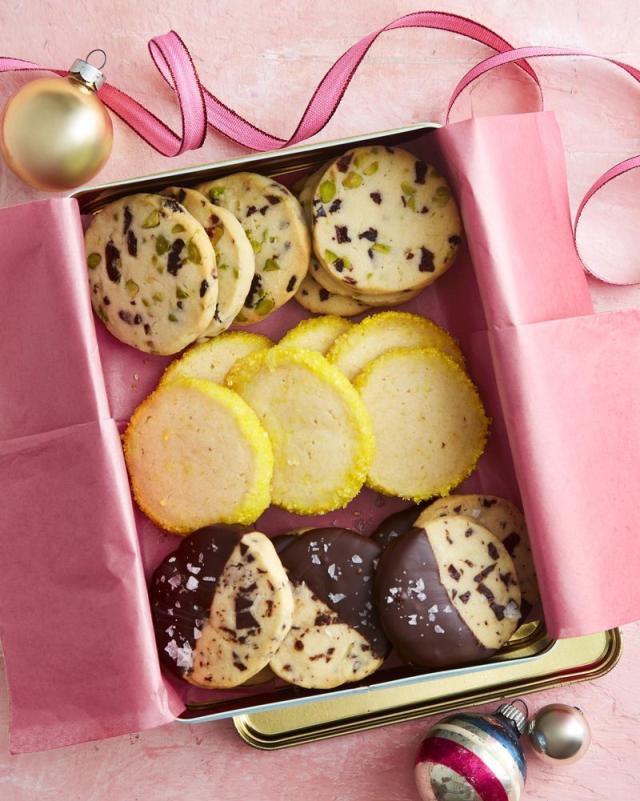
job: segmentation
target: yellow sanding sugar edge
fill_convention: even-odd
[[[232,331],[222,333],[211,339],[191,346],[178,358],[172,361],[165,369],[159,381],[159,386],[174,380],[178,377],[190,377],[181,375],[181,371],[197,356],[206,351],[216,351],[227,346],[230,341],[235,342],[241,341],[252,342],[256,345],[256,350],[269,348],[274,345],[273,341],[264,335],[245,331]]]
[[[435,496],[446,496],[473,472],[486,447],[491,419],[488,417],[476,386],[464,370],[451,358],[435,347],[421,348],[411,348],[397,347],[389,350],[372,361],[354,378],[353,385],[361,393],[379,366],[395,359],[415,355],[425,356],[444,365],[460,384],[471,390],[470,400],[478,415],[483,430],[478,447],[473,451],[466,467],[442,486],[429,488],[429,490],[412,496],[399,495],[392,489],[379,484],[368,476],[366,483],[368,487],[382,494],[401,498],[417,503]]]
[[[315,351],[305,349],[287,348],[279,345],[271,349],[255,352],[242,358],[231,368],[225,380],[226,385],[242,394],[242,388],[263,368],[271,370],[292,364],[303,367],[338,392],[341,396],[349,413],[356,438],[355,453],[352,467],[341,481],[333,496],[324,503],[315,505],[293,504],[284,505],[276,498],[272,498],[273,503],[297,514],[319,514],[343,508],[358,494],[365,481],[373,461],[375,450],[375,442],[370,417],[360,396],[346,377],[322,355]]]
[[[386,311],[374,313],[368,316],[338,337],[325,356],[331,363],[336,364],[349,349],[356,340],[360,340],[369,336],[371,330],[390,322],[421,329],[427,333],[435,335],[448,344],[455,356],[449,357],[463,368],[465,364],[464,354],[454,337],[447,331],[428,318],[410,312],[398,311]],[[435,344],[429,347],[438,348]]]
[[[215,523],[248,525],[254,522],[265,510],[271,502],[271,481],[273,473],[273,453],[269,437],[254,411],[240,396],[227,388],[203,379],[187,378],[179,378],[167,384],[157,387],[155,391],[145,398],[132,414],[122,439],[125,461],[129,467],[128,457],[138,421],[146,412],[149,405],[168,390],[176,385],[192,389],[205,395],[215,401],[233,417],[255,458],[255,476],[253,489],[249,490],[233,512],[216,520],[205,520],[188,527],[168,524],[150,510],[141,494],[133,476],[129,473],[133,496],[142,512],[160,527],[173,533],[187,534],[203,526]]]
[[[304,319],[288,331],[279,341],[278,347],[301,347],[295,343],[299,337],[305,336],[310,332],[324,328],[332,330],[337,338],[354,326],[350,321],[337,315],[325,315],[323,316]]]

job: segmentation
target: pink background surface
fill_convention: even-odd
[[[413,2],[358,1],[348,4],[327,0],[322,4],[285,0],[263,5],[240,0],[190,3],[188,14],[179,7],[142,0],[133,8],[130,2],[66,4],[33,1],[16,6],[0,0],[1,53],[63,67],[97,45],[109,52],[108,78],[177,126],[178,120],[170,95],[146,56],[147,39],[174,27],[189,45],[203,81],[221,98],[261,126],[284,135],[293,128],[315,84],[335,58],[357,38],[397,16],[418,8]],[[10,757],[7,750],[5,685],[0,690],[0,797],[5,801],[48,799],[55,801],[134,801],[139,798],[235,801],[245,798],[267,801],[312,796],[320,801],[403,801],[416,798],[411,774],[415,749],[428,724],[416,722],[272,754],[253,751],[239,740],[230,722],[189,727],[175,724],[147,733],[35,755]],[[348,89],[343,105],[320,136],[327,139],[427,120],[441,121],[449,92],[467,68],[490,53],[485,48],[444,33],[405,30],[385,35],[374,47]],[[592,723],[595,744],[579,765],[554,769],[532,762],[526,797],[533,800],[636,799],[640,768],[638,764],[640,623],[625,628],[625,654],[616,670],[602,680],[532,697],[530,707],[557,700],[581,705]],[[566,142],[571,196],[575,204],[594,179],[609,165],[638,151],[638,89],[605,65],[572,59],[537,62],[548,106],[557,112]],[[437,7],[482,21],[517,45],[536,44],[580,47],[638,65],[637,6],[632,0],[619,0],[606,6],[589,0],[495,1],[491,4],[462,0]],[[613,259],[638,259],[630,234],[636,213],[640,176],[630,174],[604,189],[585,214],[581,237],[584,256],[594,264]],[[220,159],[242,152],[231,143],[210,135],[203,149],[169,161],[151,151],[116,120],[114,155],[98,180],[110,180]],[[512,68],[480,81],[460,103],[454,116],[533,108],[535,93]],[[597,310],[640,306],[640,290],[609,287],[593,281],[592,289]],[[38,197],[0,167],[0,205],[8,205]],[[0,103],[27,78],[10,76],[0,80]],[[30,26],[17,21],[23,14]]]

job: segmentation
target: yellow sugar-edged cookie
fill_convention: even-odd
[[[355,325],[337,339],[327,354],[328,360],[334,364],[351,380],[370,362],[390,349],[398,347],[436,347],[460,365],[464,367],[464,357],[457,343],[449,333],[429,319],[409,312],[388,311],[371,315]]]
[[[134,496],[141,510],[159,526],[174,533],[183,534],[214,523],[251,523],[269,506],[273,459],[269,437],[249,405],[235,393],[210,381],[183,377],[161,385],[137,407],[123,436],[124,453]]]
[[[160,384],[164,384],[182,377],[204,379],[222,385],[226,374],[237,360],[255,351],[270,348],[274,343],[267,337],[260,334],[241,331],[223,333],[208,341],[192,346],[179,358],[170,363],[162,376]]]
[[[338,316],[331,315],[306,319],[287,332],[279,342],[279,346],[302,348],[317,351],[324,355],[329,349],[337,338],[351,327],[352,323]]]
[[[319,353],[309,350],[278,346],[272,349],[255,352],[238,361],[226,376],[226,385],[240,394],[253,409],[269,434],[274,451],[274,472],[272,484],[272,502],[290,511],[301,514],[317,514],[341,508],[354,498],[362,486],[372,463],[374,444],[370,419],[360,397],[348,380]]]
[[[367,481],[368,485],[378,491],[417,502],[438,495],[445,495],[472,472],[484,449],[488,433],[489,422],[475,386],[460,366],[445,354],[434,348],[393,348],[372,361],[356,376],[354,383],[371,417],[376,445],[375,457]]]

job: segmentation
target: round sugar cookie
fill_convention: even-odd
[[[139,194],[120,199],[109,204],[93,217],[85,234],[88,274],[93,308],[108,329],[117,339],[145,352],[167,355],[178,352],[204,333],[212,321],[218,296],[218,283],[214,251],[204,229],[185,208],[173,199],[150,194]]]
[[[254,353],[237,362],[227,375],[226,384],[240,395],[253,409],[269,434],[274,454],[274,471],[271,489],[273,503],[297,514],[318,514],[344,507],[358,492],[363,484],[372,461],[374,445],[369,417],[359,396],[347,379],[322,356],[314,351],[279,346]]]
[[[214,337],[229,327],[241,309],[248,294],[255,271],[255,258],[253,249],[241,225],[231,212],[224,208],[214,205],[197,190],[177,187],[170,187],[163,190],[161,194],[175,198],[204,228],[215,251],[219,286],[217,305],[213,320],[202,336],[206,338]]]
[[[270,499],[270,485],[273,468],[273,456],[269,438],[251,408],[235,393],[210,381],[188,378],[179,378],[160,386],[136,408],[123,435],[124,452],[134,497],[140,509],[158,525],[180,535],[214,523],[251,523],[268,507]]]
[[[417,519],[416,525],[421,526],[430,520],[455,514],[469,517],[495,534],[505,547],[514,563],[522,596],[521,606],[522,622],[534,618],[534,614],[541,612],[539,591],[527,529],[523,514],[514,504],[505,499],[488,495],[451,495],[437,500],[423,511]]]
[[[449,333],[430,320],[422,316],[406,312],[388,311],[370,315],[338,338],[327,354],[327,358],[352,380],[369,362],[391,349],[397,347],[435,347],[464,368],[464,357],[457,343]]]
[[[291,629],[271,661],[271,669],[282,679],[305,688],[326,689],[366,678],[381,666],[389,648],[373,603],[373,577],[381,549],[375,542],[352,531],[340,528],[319,528],[298,536],[279,553],[292,585],[294,602]]]
[[[440,351],[433,348],[395,348],[374,359],[353,379],[371,419],[376,446],[374,460],[367,479],[368,486],[380,492],[418,502],[436,495],[444,495],[461,482],[473,471],[486,443],[489,423],[476,388],[460,366]]]
[[[182,356],[169,364],[161,377],[160,385],[181,377],[203,379],[222,385],[227,373],[236,361],[253,352],[271,347],[274,343],[267,337],[260,334],[241,331],[225,332],[210,340],[195,345],[186,350]]]
[[[336,338],[350,328],[352,324],[344,318],[332,315],[303,320],[285,334],[279,342],[279,346],[302,348],[317,351],[324,355],[332,345]]]
[[[394,540],[383,552],[376,572],[375,595],[382,626],[399,655],[408,663],[428,669],[450,668],[486,659],[507,643],[519,625],[521,596],[511,558],[497,537],[470,518],[453,516],[434,519]]]
[[[339,280],[348,274],[358,292],[381,294],[422,288],[432,283],[446,271],[453,261],[461,240],[462,228],[457,206],[446,181],[434,168],[402,149],[378,146],[351,149],[332,164],[319,181],[313,200],[313,247],[323,266]]]
[[[244,683],[266,667],[288,632],[292,621],[293,601],[290,583],[272,544],[264,534],[239,527],[210,526],[199,530],[185,538],[175,552],[164,558],[151,579],[149,592],[152,616],[160,658],[173,672],[193,685],[213,689],[234,687]]]
[[[299,202],[285,187],[273,179],[254,173],[243,172],[227,176],[202,184],[197,188],[214,204],[228,209],[240,222],[252,246],[255,256],[255,274],[243,306],[235,321],[240,326],[260,321],[288,301],[296,292],[308,268],[310,249],[309,235]]]
[[[308,311],[315,314],[330,315],[345,317],[354,316],[368,310],[368,306],[349,297],[333,294],[319,285],[309,271],[303,280],[295,296],[297,302]]]

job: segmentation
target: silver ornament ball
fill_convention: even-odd
[[[583,713],[579,708],[563,704],[550,704],[540,709],[529,724],[528,733],[528,738],[534,752],[539,758],[548,763],[561,762],[567,765],[581,758],[588,749],[591,742],[591,733],[589,725]]]

